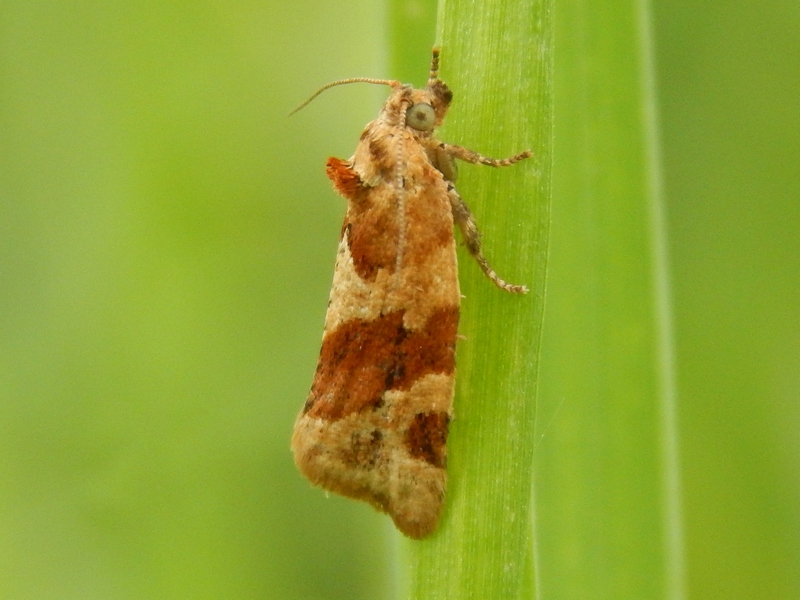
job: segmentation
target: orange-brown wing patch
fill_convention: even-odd
[[[370,321],[354,320],[343,324],[325,336],[312,389],[303,412],[309,416],[336,420],[353,413],[381,406],[385,391],[409,389],[417,380],[430,373],[452,375],[455,367],[455,345],[458,321],[458,308],[446,306],[433,315],[422,330],[407,330],[403,323],[404,311],[396,311]]]

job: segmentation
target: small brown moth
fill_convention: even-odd
[[[507,166],[531,156],[530,150],[506,159],[491,159],[463,147],[440,142],[434,132],[444,119],[453,94],[438,77],[439,50],[434,47],[429,80],[424,90],[397,81],[363,78],[335,81],[324,86],[298,109],[332,86],[357,82],[389,85],[392,90],[377,119],[367,125],[351,159],[328,158],[326,172],[338,192],[347,200],[319,360],[310,394],[295,424],[292,444],[296,465],[311,482],[333,492],[364,501],[389,515],[405,535],[419,540],[436,530],[441,516],[446,486],[446,445],[454,392],[455,354],[460,298],[453,224],[459,225],[467,248],[488,278],[506,292],[527,293],[526,286],[507,284],[491,268],[482,253],[480,236],[474,217],[455,189],[456,171],[455,159],[490,166]]]

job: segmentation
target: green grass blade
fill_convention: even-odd
[[[442,48],[442,77],[454,89],[455,100],[441,138],[501,158],[531,147],[536,156],[523,164],[498,170],[468,165],[462,167],[458,187],[482,228],[486,255],[502,277],[514,283],[525,283],[532,289],[528,297],[517,297],[501,292],[485,279],[466,252],[460,253],[463,301],[458,356],[457,396],[449,446],[449,485],[446,511],[440,531],[428,541],[403,543],[403,558],[412,598],[511,598],[532,596],[532,506],[531,497],[536,381],[542,318],[547,253],[550,156],[552,130],[549,52],[550,36],[548,2],[440,3],[438,40]]]

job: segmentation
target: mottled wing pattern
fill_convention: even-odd
[[[328,175],[348,202],[338,253],[319,362],[311,392],[297,423],[292,444],[298,466],[313,483],[335,492],[362,500],[391,515],[398,528],[410,537],[421,538],[437,528],[446,488],[446,440],[452,409],[459,300],[453,221],[442,176],[430,163],[412,136],[387,136],[378,120],[367,127],[353,159],[347,162],[333,158],[328,161]],[[440,188],[440,194],[430,194],[431,186]],[[372,176],[373,186],[363,182]],[[379,176],[372,173],[377,163]]]

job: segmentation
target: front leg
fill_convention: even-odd
[[[441,149],[443,153],[449,156],[469,163],[478,164],[495,167],[508,166],[532,156],[532,152],[527,150],[516,155],[503,159],[492,159],[465,147],[443,143]]]
[[[510,284],[499,277],[489,264],[482,252],[481,245],[481,236],[474,217],[470,210],[461,198],[452,182],[447,182],[447,191],[455,223],[459,226],[467,248],[486,276],[499,287],[507,292],[524,294],[528,292],[528,288],[523,285]]]

